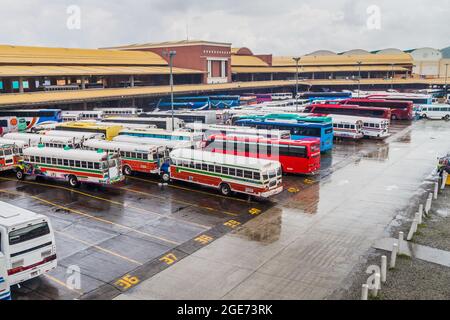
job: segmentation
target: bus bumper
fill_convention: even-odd
[[[30,280],[45,274],[49,272],[57,267],[57,260],[53,260],[53,261],[47,263],[33,269],[20,273],[9,276],[9,281],[11,286],[22,283],[26,281]]]
[[[263,193],[262,192],[260,196],[263,198],[268,198],[278,194],[282,192],[283,190],[283,186],[281,186],[277,188]]]

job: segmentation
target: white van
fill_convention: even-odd
[[[421,118],[432,119],[439,119],[450,120],[450,105],[448,104],[437,104],[433,105],[424,105],[420,106],[418,112]]]
[[[1,253],[0,254],[0,301],[3,300],[11,300],[11,298],[10,287],[7,273],[6,262],[5,256]]]
[[[18,284],[42,275],[56,268],[57,262],[55,239],[54,234],[49,219],[45,216],[20,208],[4,202],[0,202],[0,236],[1,252],[4,256],[6,260],[6,265],[10,286]]]

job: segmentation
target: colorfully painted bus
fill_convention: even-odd
[[[300,140],[306,138],[321,138],[321,151],[326,152],[332,150],[334,133],[333,126],[331,123],[307,123],[303,122],[282,120],[270,121],[242,120],[235,123],[239,126],[251,127],[259,129],[289,131],[291,134],[291,140]]]
[[[14,143],[9,143],[5,144],[0,141],[0,172],[6,171],[13,170],[17,167],[21,158],[19,153],[23,150],[22,149]]]
[[[310,100],[310,102],[318,101],[331,100],[335,100],[348,99],[352,97],[352,93],[350,92],[305,92],[300,95],[301,98]]]
[[[223,109],[227,109],[240,106],[240,96],[217,95],[218,96],[211,96],[209,97],[212,109],[220,110]]]
[[[133,172],[140,172],[150,174],[160,174],[160,168],[169,158],[168,148],[164,146],[151,146],[143,144],[136,144],[124,142],[97,140],[88,140],[83,143],[83,149],[96,151],[103,150],[112,153],[116,152],[121,155],[123,173],[126,175],[132,175]]]
[[[35,110],[0,110],[0,118],[7,117],[15,117],[19,120],[21,119],[25,120],[26,125],[26,129],[28,130],[32,129],[35,125],[46,122],[58,122],[56,123],[62,122],[62,111],[59,109],[37,109]]]
[[[110,141],[119,134],[120,131],[123,130],[123,127],[119,125],[110,126],[108,125],[100,125],[84,122],[77,122],[73,123],[65,123],[58,125],[55,129],[55,131],[83,132],[104,134],[106,140]]]
[[[159,139],[163,140],[176,141],[188,141],[197,148],[201,148],[203,140],[203,133],[199,132],[177,131],[169,131],[156,129],[142,130],[131,130],[123,129],[119,134],[119,136],[128,136],[144,138]]]
[[[249,127],[234,126],[216,125],[191,124],[187,124],[186,127],[191,132],[203,132],[205,141],[210,135],[244,136],[253,136],[262,138],[273,139],[290,139],[290,131],[270,130],[262,130]]]
[[[389,108],[367,107],[363,107],[356,105],[344,105],[337,102],[334,104],[314,104],[309,106],[305,108],[304,113],[314,114],[329,115],[343,115],[352,116],[371,117],[376,118],[391,119],[392,113]]]
[[[391,109],[391,120],[407,120],[411,121],[414,117],[414,106],[413,102],[409,101],[386,100],[372,99],[357,99],[354,98],[341,101],[340,104],[345,105],[357,105],[363,107],[371,107],[386,108]]]
[[[23,161],[16,170],[16,175],[18,180],[24,180],[25,176],[44,177],[51,179],[67,181],[71,187],[76,188],[82,183],[89,183],[103,185],[111,185],[124,181],[120,157],[118,154],[109,154],[105,152],[99,152],[77,149],[72,149],[68,148],[62,149],[39,146],[27,148],[23,151]]]
[[[136,124],[152,126],[158,129],[167,130],[177,130],[183,128],[185,124],[183,120],[175,117],[173,120],[173,126],[172,123],[172,117],[167,118],[163,118],[155,117],[157,118],[137,117],[109,117],[102,120],[102,122],[114,123],[118,125],[131,124]]]
[[[0,252],[0,301],[3,301],[12,300],[10,289],[10,286],[8,278],[6,262],[6,259],[2,252]]]
[[[276,113],[278,114],[272,113],[274,114],[267,114],[263,116],[259,115],[252,115],[242,116],[237,120],[246,120],[267,121],[286,120],[302,122],[319,123],[332,123],[332,117],[324,117],[308,116],[307,114],[289,113]]]
[[[167,181],[171,180],[175,180],[187,182],[198,185],[218,189],[223,196],[229,196],[233,192],[244,194],[261,198],[267,198],[283,192],[282,177],[282,171],[281,164],[276,161],[243,157],[190,149],[179,149],[171,152],[170,157],[170,168],[163,175],[163,180]]]
[[[256,103],[259,104],[270,102],[272,102],[272,95],[270,94],[262,94],[246,93],[248,94],[243,94],[242,97],[256,97]]]
[[[19,128],[19,122],[17,118],[15,117],[3,117],[1,118],[0,119],[0,136],[6,133],[15,132],[16,132],[20,131]],[[26,126],[21,126],[21,132],[22,131],[26,130]]]
[[[1,252],[5,257],[9,283],[12,286],[46,274],[57,267],[57,263],[56,246],[54,234],[50,221],[47,217],[4,202],[0,202],[0,232]]]
[[[280,162],[284,173],[299,174],[315,174],[320,170],[321,162],[320,143],[320,139],[316,138],[312,138],[303,140],[296,140],[265,139],[254,137],[233,137],[220,135],[210,136],[207,142],[207,149],[208,151],[247,157],[271,160]]]
[[[38,146],[40,143],[47,147],[54,148],[62,148],[66,147],[75,148],[79,147],[82,141],[81,139],[64,137],[55,137],[38,134],[24,133],[11,133],[3,136],[7,139],[14,140],[16,144],[18,140],[21,141],[29,146]]]

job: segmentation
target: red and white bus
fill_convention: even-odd
[[[266,139],[255,137],[242,137],[219,135],[214,135],[208,138],[207,146],[207,150],[214,152],[239,156],[271,160],[281,162],[283,173],[302,174],[315,174],[320,170],[321,162],[320,139],[314,138],[304,139],[296,141],[292,140]]]
[[[83,149],[98,151],[102,150],[111,153],[117,152],[121,156],[123,173],[126,175],[130,175],[134,172],[140,172],[150,174],[160,174],[160,168],[169,158],[168,148],[161,146],[153,146],[142,144],[131,143],[100,140],[88,140],[83,143]]]
[[[228,196],[233,192],[244,194],[261,198],[267,198],[283,192],[282,177],[282,168],[279,162],[270,160],[250,158],[190,149],[178,149],[171,152],[170,156],[171,160],[169,171],[163,174],[163,181],[175,180],[182,181],[218,189],[222,195]]]
[[[333,119],[334,136],[338,138],[361,139],[364,137],[363,126],[363,121],[356,117],[348,116],[338,116]]]
[[[16,168],[19,163],[20,159],[21,159],[20,154],[21,148],[19,151],[19,147],[13,143],[11,144],[9,143],[5,144],[1,142],[0,143],[0,172],[5,171],[12,170]]]
[[[349,104],[343,105],[339,102],[333,104],[329,103],[325,104],[314,104],[305,108],[305,113],[311,113],[323,115],[327,116],[330,115],[345,115],[352,116],[369,117],[376,118],[391,119],[392,113],[389,108],[370,107],[360,106],[356,104]]]
[[[353,98],[341,101],[340,100],[340,104],[345,105],[357,105],[363,107],[370,107],[387,108],[391,110],[391,120],[413,120],[414,116],[414,105],[412,101],[391,100],[371,99],[361,99]]]

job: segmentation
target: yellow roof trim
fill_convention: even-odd
[[[253,56],[248,56],[232,55],[231,60],[231,64],[232,66],[253,67],[268,67],[268,64],[261,59],[257,57]]]

